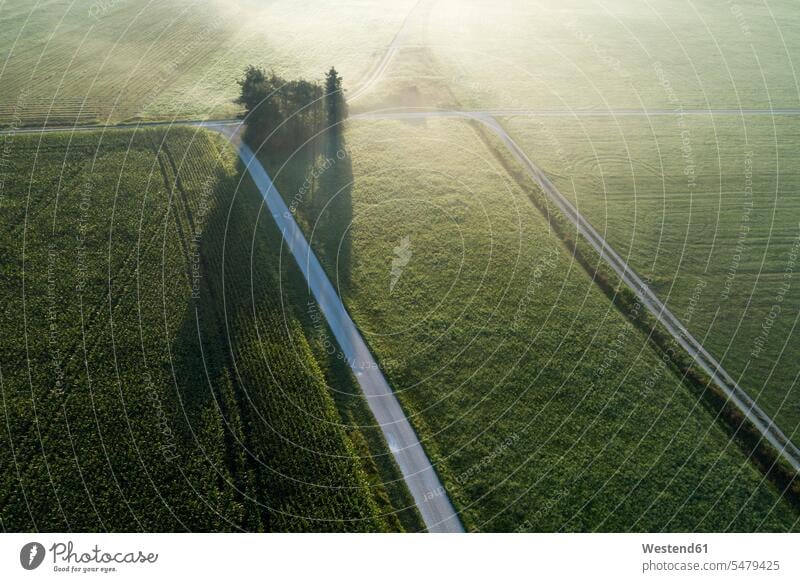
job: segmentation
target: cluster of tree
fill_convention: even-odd
[[[347,108],[342,89],[342,79],[332,66],[326,75],[324,85],[302,79],[286,80],[275,73],[255,66],[248,66],[242,79],[238,82],[241,88],[240,96],[235,101],[245,107],[248,138],[257,141],[259,146],[274,150],[297,149],[320,135],[328,136],[334,144],[340,139],[342,121],[347,117]]]

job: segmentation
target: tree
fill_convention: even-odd
[[[266,80],[266,74],[263,69],[250,65],[245,70],[245,74],[243,78],[237,82],[241,88],[240,95],[235,101],[238,104],[244,105],[247,112],[249,113],[258,106],[259,102],[264,98],[263,94],[264,84]]]
[[[321,130],[324,117],[323,105],[333,106],[332,114],[337,121],[336,126],[341,121],[345,106],[341,90],[341,79],[332,68],[328,81],[336,88],[332,102],[325,94],[321,84],[300,79],[288,81],[274,73],[258,67],[248,66],[245,70],[243,78],[239,80],[240,94],[235,101],[246,109],[247,132],[245,138],[258,147],[274,150],[294,150],[309,145],[315,151],[315,135]]]
[[[328,127],[337,137],[341,131],[341,123],[347,116],[347,107],[342,86],[342,78],[333,66],[326,75],[325,84],[325,97]]]

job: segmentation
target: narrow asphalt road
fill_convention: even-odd
[[[464,531],[459,518],[405,413],[366,344],[299,227],[263,166],[250,149],[240,138],[237,125],[204,123],[203,126],[223,133],[237,149],[241,159],[259,190],[283,237],[284,241],[301,270],[346,359],[350,363],[361,389],[399,467],[429,532],[460,533]]]
[[[800,116],[800,108],[750,109],[607,109],[603,110],[579,109],[496,109],[474,110],[389,110],[359,113],[351,115],[349,119],[418,119],[434,117],[447,118],[466,117],[470,118],[489,117],[639,117],[657,117],[683,115],[690,116],[717,116],[721,117],[738,116]],[[77,126],[21,127],[0,129],[0,135],[15,134],[65,133],[82,131],[199,125],[219,126],[223,125],[238,126],[241,120],[232,119],[208,120],[210,121],[183,119],[185,120],[134,122],[115,124],[75,125]],[[347,102],[353,101],[351,96]]]
[[[360,113],[351,115],[350,119],[386,119],[407,120],[434,117],[561,117],[577,117],[581,118],[596,117],[658,117],[683,115],[688,116],[716,116],[720,117],[741,116],[800,116],[800,108],[752,109],[619,109],[496,109],[474,110],[386,110]]]
[[[168,128],[172,126],[180,127],[190,125],[202,125],[207,124],[216,126],[225,125],[230,125],[237,126],[241,124],[241,120],[235,119],[220,119],[206,122],[202,120],[183,120],[161,121],[137,122],[130,122],[115,124],[99,124],[85,125],[63,126],[58,125],[41,127],[13,127],[0,130],[0,135],[21,134],[64,133],[88,131],[98,131],[120,129],[135,129],[153,127],[159,127]]]

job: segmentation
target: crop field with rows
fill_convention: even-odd
[[[262,200],[248,180],[242,180],[236,156],[223,138],[205,130],[182,128],[169,131],[119,131],[33,136],[6,136],[2,169],[2,333],[0,337],[0,529],[7,531],[171,531],[175,530],[380,531],[399,528],[380,480],[356,448],[357,431],[344,429],[325,379],[296,313],[306,310],[283,291],[297,277],[294,264],[280,264],[280,236],[270,221],[258,218]]]

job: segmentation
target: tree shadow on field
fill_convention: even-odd
[[[193,501],[194,509],[186,520],[193,531],[221,531],[241,529],[249,531],[270,531],[270,517],[266,509],[268,501],[262,493],[268,491],[262,469],[252,456],[255,447],[248,429],[250,407],[243,399],[243,389],[234,364],[237,345],[236,322],[247,316],[250,295],[249,242],[258,205],[253,204],[245,210],[230,199],[237,186],[237,177],[220,170],[214,178],[213,188],[204,192],[187,192],[171,210],[171,219],[176,227],[191,292],[180,325],[175,332],[171,346],[173,382],[168,390],[169,404],[182,451],[180,462],[186,478],[194,481],[196,497]]]
[[[171,341],[173,377],[164,383],[165,402],[180,438],[180,469],[198,488],[185,494],[180,510],[191,530],[210,531],[240,528],[251,531],[313,530],[325,524],[290,518],[280,508],[316,510],[317,483],[334,478],[343,485],[330,509],[345,518],[337,527],[371,530],[385,527],[375,521],[361,493],[347,493],[355,483],[346,476],[362,470],[390,529],[419,531],[424,528],[378,429],[358,430],[373,420],[348,366],[319,342],[330,333],[311,317],[311,297],[304,277],[291,258],[263,200],[249,179],[239,181],[246,171],[240,159],[235,160],[236,172],[222,171],[216,176],[212,193],[191,191],[175,194],[174,237],[170,247],[183,256],[174,283],[188,282],[193,291]],[[285,201],[311,238],[315,251],[341,289],[349,285],[352,164],[342,140],[288,155],[260,150],[258,155]],[[352,460],[328,466],[329,460],[292,443],[307,442],[296,436],[324,429],[329,393],[337,410],[328,420],[344,424],[342,447],[330,449],[338,457],[354,455]],[[338,432],[329,427],[320,442],[333,443]],[[319,363],[324,384],[302,370],[316,370]],[[165,180],[172,188],[169,163]],[[295,416],[294,409],[302,409],[307,416]],[[279,471],[291,471],[289,479]]]
[[[234,522],[249,531],[307,530],[324,526],[288,517],[287,508],[325,512],[311,502],[319,487],[314,484],[336,476],[345,466],[327,467],[318,453],[298,447],[295,431],[303,422],[311,432],[315,415],[323,415],[325,394],[315,392],[313,371],[316,367],[303,349],[302,325],[296,318],[307,308],[307,285],[288,253],[269,210],[250,180],[238,181],[247,171],[238,157],[235,172],[219,175],[198,237],[181,236],[190,240],[182,246],[192,295],[173,346],[173,362],[176,372],[186,455],[197,457],[194,475],[209,474],[206,498],[224,499],[223,492],[233,491],[233,500],[222,507]],[[279,190],[288,186],[287,177],[304,176],[310,159],[292,156],[281,172],[271,173]],[[345,516],[354,515],[353,526],[373,528],[368,513],[361,513],[360,492],[351,501],[332,505]],[[333,201],[322,213],[327,225],[342,208],[342,201],[350,197]],[[325,236],[317,246],[321,248],[340,246],[335,234],[320,230]],[[314,191],[322,191],[323,175],[334,169],[334,164],[319,175]],[[325,177],[326,188],[341,190],[333,177]],[[260,152],[259,157],[267,168],[266,157],[278,161],[277,154]],[[350,165],[342,165],[335,179],[345,179]],[[196,231],[201,222],[196,216],[193,221]],[[214,529],[204,522],[197,529]],[[294,416],[301,407],[307,416]],[[206,418],[214,417],[208,428]],[[348,221],[340,228],[345,232]]]
[[[325,132],[316,139],[292,151],[271,148],[269,143],[261,144],[251,139],[246,139],[267,171],[295,219],[300,225],[308,241],[332,282],[341,294],[346,294],[351,282],[351,266],[352,254],[350,228],[353,214],[352,203],[353,173],[351,155],[343,136]]]
[[[351,155],[342,136],[332,140],[329,150],[328,158],[333,165],[322,174],[318,190],[315,194],[316,202],[323,207],[319,215],[319,239],[321,252],[333,268],[327,269],[341,295],[346,294],[350,289],[352,273],[352,256],[351,223],[353,218],[352,193],[354,179]]]

